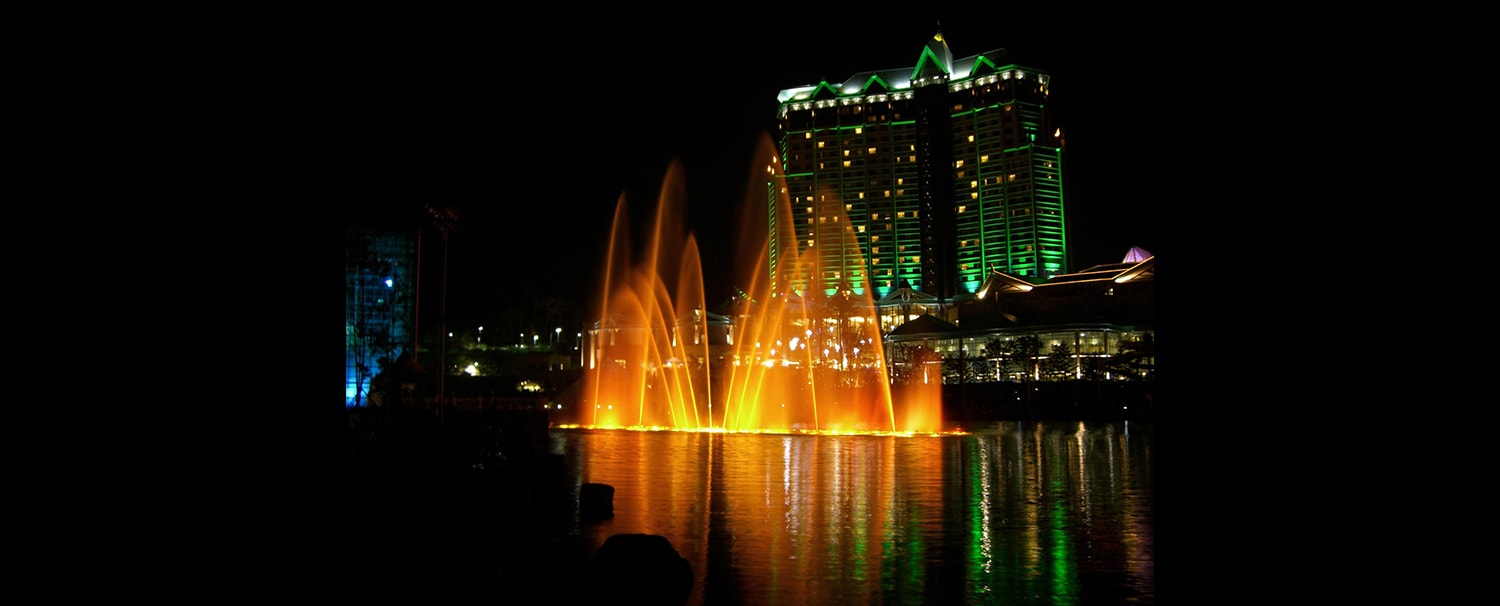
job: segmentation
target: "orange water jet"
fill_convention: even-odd
[[[822,271],[815,254],[802,259],[795,244],[779,248],[776,272],[767,266],[772,246],[797,240],[790,224],[768,228],[767,203],[779,205],[778,217],[791,216],[783,180],[770,139],[764,139],[736,232],[745,283],[728,317],[707,311],[699,246],[684,224],[685,187],[680,161],[668,167],[640,259],[634,259],[626,196],[617,201],[601,287],[586,345],[578,423],[594,427],[694,431],[876,433],[937,433],[942,431],[940,373],[935,371],[903,385],[892,385],[868,280],[828,291],[797,292],[792,285],[811,283]],[[862,252],[845,216],[845,248]]]

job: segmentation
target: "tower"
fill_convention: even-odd
[[[824,82],[780,91],[776,138],[785,181],[784,189],[768,188],[771,232],[770,280],[783,290],[835,292],[842,283],[881,298],[905,284],[950,303],[975,294],[992,269],[1040,280],[1068,272],[1062,170],[1062,134],[1052,126],[1047,106],[1050,73],[1010,62],[1003,48],[954,60],[941,31],[928,41],[912,67],[860,72],[839,83]],[[778,251],[797,250],[804,262],[799,268],[776,263]]]
[[[345,354],[346,360],[345,407],[362,407],[368,405],[372,379],[401,356],[416,354],[417,275],[419,239],[418,232],[386,231],[353,228],[346,230],[345,253]]]

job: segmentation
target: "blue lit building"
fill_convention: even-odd
[[[345,263],[346,285],[346,368],[345,391],[346,407],[369,406],[370,380],[386,366],[403,356],[416,354],[418,271],[420,237],[417,231],[375,231],[351,229],[346,232]]]

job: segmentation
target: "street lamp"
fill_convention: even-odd
[[[562,328],[559,327],[555,328],[555,334],[553,344],[553,349],[555,350],[557,346],[560,342],[560,334]]]

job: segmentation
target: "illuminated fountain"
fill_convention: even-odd
[[[771,246],[794,241],[789,231],[773,239],[765,209],[768,199],[780,200],[780,217],[788,217],[786,196],[767,193],[786,191],[770,140],[764,140],[751,180],[765,187],[750,187],[735,230],[741,289],[730,317],[713,314],[705,303],[703,271],[696,236],[684,228],[685,187],[680,163],[674,162],[667,170],[644,245],[638,251],[632,246],[627,199],[617,201],[604,272],[583,361],[584,373],[577,424],[592,427],[691,431],[937,434],[942,431],[940,374],[935,368],[904,385],[892,385],[870,287],[845,285],[831,291],[798,292],[789,277],[822,275],[815,257],[800,259],[794,245],[778,250],[776,283],[768,266]],[[847,249],[860,250],[846,226]]]

